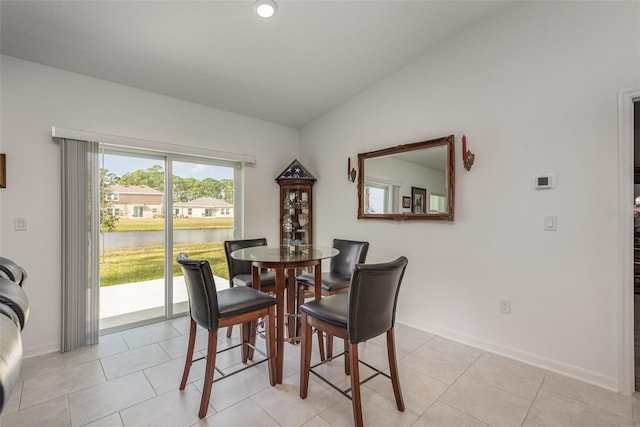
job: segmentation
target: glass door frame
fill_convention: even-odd
[[[165,251],[165,313],[166,319],[171,319],[183,316],[189,312],[174,313],[174,305],[173,298],[174,294],[173,267],[173,245],[174,241],[173,236],[173,162],[195,163],[212,166],[228,167],[233,169],[234,193],[233,201],[234,209],[234,225],[233,232],[234,238],[241,238],[243,231],[243,211],[242,207],[243,193],[244,163],[240,162],[188,155],[170,154],[166,154],[167,164],[165,171],[165,179],[166,189],[171,188],[171,193],[170,198],[165,188],[165,197],[167,201],[165,204],[165,240],[167,248],[172,249]]]
[[[243,192],[244,162],[217,159],[208,157],[183,154],[168,153],[140,148],[132,148],[104,143],[100,143],[100,154],[128,155],[157,160],[164,162],[164,172],[165,188],[164,193],[165,205],[162,211],[165,217],[164,228],[164,315],[138,321],[123,325],[100,330],[101,335],[153,323],[160,321],[185,316],[186,312],[174,313],[173,252],[173,169],[173,162],[188,162],[216,166],[229,167],[233,169],[234,191],[234,225],[233,232],[234,238],[240,238],[243,233]]]
[[[167,168],[167,155],[149,150],[125,147],[104,143],[100,143],[99,153],[100,157],[99,163],[101,168],[104,167],[103,158],[102,156],[106,155],[127,156],[153,160],[161,162],[165,171]],[[167,314],[166,297],[166,276],[164,282],[164,290],[165,294],[163,315],[151,317],[145,319],[98,330],[100,335],[104,335],[128,329],[135,327],[158,322],[166,319]],[[166,237],[165,244],[163,261],[166,269],[167,250],[166,245]],[[165,172],[165,189],[164,196],[166,200],[166,193],[167,185]],[[99,257],[96,257],[97,270],[99,273]],[[164,226],[165,235],[166,233],[167,222],[165,217]],[[98,304],[98,317],[100,317],[99,308],[99,301]]]

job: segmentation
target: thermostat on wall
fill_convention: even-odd
[[[534,183],[534,188],[537,189],[549,189],[553,188],[553,176],[554,175],[551,174],[547,175],[541,175],[535,176]]]

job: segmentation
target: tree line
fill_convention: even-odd
[[[173,179],[173,202],[187,202],[202,197],[212,197],[233,204],[234,199],[232,179],[223,179],[205,178],[201,180],[193,178],[183,178],[174,174]],[[165,190],[164,169],[159,165],[155,165],[145,170],[140,169],[133,172],[126,173],[120,177],[108,171],[108,169],[101,169],[101,182],[102,180],[106,189],[116,184],[127,186],[137,185],[138,186],[144,185],[162,192]]]

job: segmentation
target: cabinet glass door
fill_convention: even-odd
[[[283,218],[282,227],[283,245],[304,245],[309,244],[310,238],[309,229],[310,213],[309,206],[310,192],[305,189],[294,188],[283,190]]]

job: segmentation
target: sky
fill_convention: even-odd
[[[216,166],[198,163],[190,163],[174,161],[173,166],[173,174],[182,178],[194,178],[200,180],[207,178],[213,178],[218,180],[225,179],[233,179],[233,168],[222,166]],[[163,160],[146,158],[105,154],[103,167],[120,177],[125,174],[131,172],[141,169],[145,170],[155,165],[159,165],[163,166]]]

